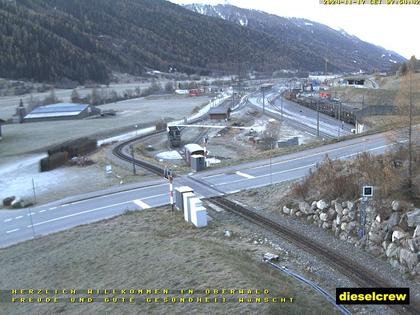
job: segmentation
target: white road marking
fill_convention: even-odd
[[[283,170],[285,171],[274,172],[258,176],[254,177],[254,179],[256,179],[274,175],[285,173],[301,169],[309,168],[316,165],[316,163],[312,163],[314,164],[311,164],[295,168],[291,169]],[[236,180],[234,181],[215,184],[215,186],[221,186],[223,185],[236,183],[248,180],[249,179],[239,179],[241,180]]]
[[[236,174],[240,176],[244,177],[248,179],[252,179],[256,177],[245,173],[243,173],[239,171],[237,171]]]
[[[134,200],[132,201],[142,209],[149,209],[150,207],[149,205],[142,201],[143,200],[137,199],[139,200]]]
[[[253,177],[255,178],[260,178],[275,175],[284,173],[301,169],[308,168],[312,167],[316,165],[316,163],[308,165],[307,165],[291,169],[288,169],[283,171],[270,173],[258,176]],[[386,144],[388,145],[384,145],[366,150],[364,151],[373,151],[381,149],[395,145],[393,144]],[[237,182],[246,181],[243,179],[239,180],[234,181],[215,184],[215,186],[219,186],[223,185],[237,183]],[[343,156],[338,157],[338,159],[346,158],[359,155],[361,153],[359,152],[355,153],[354,153]],[[275,164],[280,164],[288,161],[282,161],[284,162],[277,163]],[[311,157],[309,156],[304,156],[307,157]],[[301,158],[296,158],[299,159],[303,159]],[[274,162],[273,165],[275,165]]]
[[[233,190],[235,191],[231,191],[228,193],[234,194],[240,192],[240,190]]]
[[[95,199],[95,200],[103,198],[107,198],[110,196],[114,196],[122,194],[124,194],[136,191],[144,190],[148,189],[153,188],[164,186],[168,186],[170,184],[166,183],[164,184],[154,185],[150,186],[142,187],[130,190],[118,192],[96,197],[89,199],[77,201],[61,205],[58,207],[65,207],[65,206],[78,204],[91,201],[91,200]]]
[[[344,149],[345,148],[349,148],[347,147],[361,145],[360,143],[355,143],[357,144],[352,144],[344,146],[345,147],[340,147],[324,151],[316,153],[310,155],[306,155],[299,157],[278,162],[273,163],[271,164],[272,166],[286,163],[294,161],[300,160],[319,155],[324,155],[328,153]],[[266,164],[252,168],[250,168],[250,170],[257,169],[265,167],[269,167],[270,164]],[[373,150],[377,148],[373,148],[372,150]],[[362,152],[364,151],[359,151]]]
[[[19,219],[23,218],[23,216],[19,216],[14,219]]]
[[[34,224],[32,225],[35,226],[37,226],[61,220],[72,217],[87,213],[88,213],[101,210],[112,207],[131,203],[131,201],[126,201],[128,202],[124,202],[107,206],[97,208],[80,212],[52,219]],[[26,226],[29,228],[33,227],[30,225]]]
[[[227,174],[223,173],[221,174],[217,174],[208,176],[204,176],[203,179],[208,179],[221,176],[225,176]]]
[[[39,211],[39,213],[42,213],[48,211],[46,210],[43,210]]]
[[[164,196],[168,196],[169,198],[169,191],[168,189],[168,193],[155,195],[142,198],[142,200],[152,199],[155,198]]]
[[[4,220],[4,222],[9,222],[13,220],[11,219],[8,219]]]
[[[58,208],[56,207],[53,207],[49,208],[49,210],[54,210]],[[46,210],[45,209],[45,211],[46,211]]]
[[[7,234],[13,233],[19,231],[19,229],[16,229],[12,230],[6,231],[6,235]]]

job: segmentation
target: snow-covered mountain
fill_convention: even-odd
[[[268,34],[284,46],[284,52],[295,61],[303,68],[308,68],[310,62],[320,58],[323,60],[328,59],[329,69],[345,71],[372,70],[386,70],[392,68],[397,63],[404,62],[405,58],[396,53],[375,45],[365,42],[343,30],[335,30],[325,25],[305,19],[297,18],[286,18],[256,10],[245,9],[229,5],[222,5],[190,4],[184,6],[190,10],[208,16],[219,18],[242,26],[247,28]]]

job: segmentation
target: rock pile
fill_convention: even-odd
[[[296,207],[284,206],[282,210],[283,214],[292,216],[301,217],[310,223],[314,224],[323,229],[331,230],[337,238],[363,248],[378,256],[386,258],[392,266],[396,267],[402,272],[408,272],[414,275],[420,275],[420,209],[405,205],[398,201],[393,202],[380,206],[372,202],[362,205],[361,200],[351,201],[344,201],[334,200],[330,202],[326,200],[318,200],[311,203],[301,202]]]

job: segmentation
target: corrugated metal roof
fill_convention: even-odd
[[[203,151],[204,149],[200,145],[192,143],[193,144],[187,144],[184,146],[187,151],[191,153],[194,152],[199,151]]]
[[[76,116],[86,109],[89,105],[84,104],[62,103],[55,104],[48,105],[36,107],[32,112],[25,116],[25,119],[36,118],[50,117],[69,116]]]

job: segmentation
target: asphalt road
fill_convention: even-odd
[[[94,195],[74,197],[73,201],[67,199],[31,209],[0,211],[0,247],[6,246],[38,236],[47,234],[115,216],[127,210],[140,210],[169,204],[169,185],[166,180],[162,179],[151,182],[139,184],[139,187],[125,191],[115,192],[106,191],[98,192]],[[382,153],[391,147],[383,135],[373,135],[341,142],[274,158],[263,160],[177,177],[174,183],[176,187],[188,185],[193,188],[199,197],[210,197],[223,194],[233,193],[241,190],[264,186],[302,177],[328,154],[332,158],[350,158],[364,151],[368,151],[374,154]],[[32,218],[33,228],[31,223]]]
[[[295,127],[301,129],[314,135],[317,135],[317,112],[313,110],[282,98],[277,99],[272,106],[268,101],[269,99],[274,97],[276,93],[271,91],[266,93],[263,101],[263,93],[256,93],[248,99],[254,108],[258,108],[261,112],[264,106],[264,113],[277,119],[283,118]],[[335,138],[352,134],[351,133],[351,129],[355,127],[324,114],[320,113],[319,116],[319,126],[320,136],[326,138]]]

